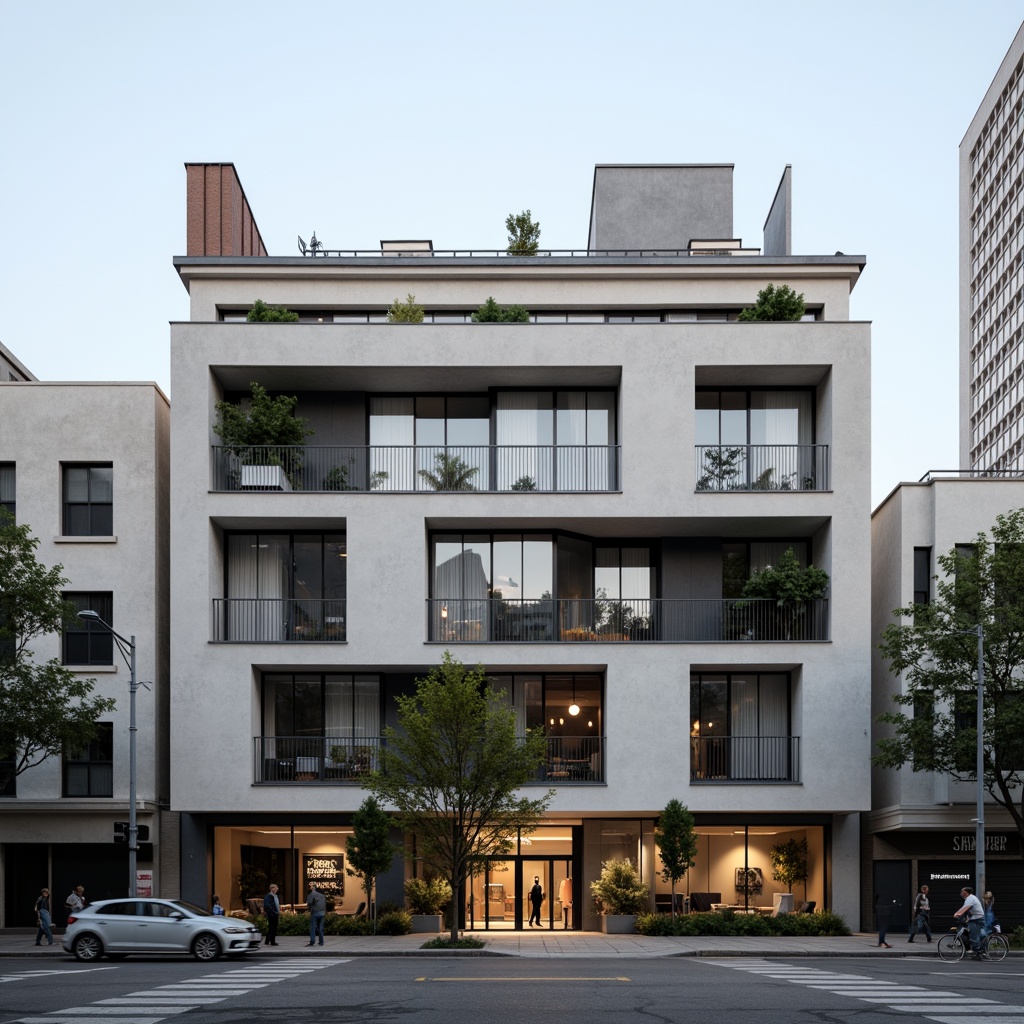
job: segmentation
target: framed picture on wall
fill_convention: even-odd
[[[741,894],[746,893],[750,895],[760,895],[763,889],[764,881],[762,869],[758,867],[736,867],[735,872],[735,888],[737,893]]]
[[[322,892],[328,899],[344,897],[344,880],[345,876],[344,853],[320,853],[318,854],[304,854],[302,858],[303,879],[302,894],[308,893],[309,882],[315,883],[318,890]]]

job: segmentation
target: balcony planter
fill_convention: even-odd
[[[292,487],[283,467],[279,465],[243,465],[239,467],[240,473],[240,488],[244,490],[273,491],[291,491]]]
[[[440,933],[442,929],[443,917],[441,914],[411,914],[412,928],[412,933]]]
[[[630,934],[635,932],[635,927],[638,915],[634,914],[609,914],[601,916],[601,931],[606,934]]]

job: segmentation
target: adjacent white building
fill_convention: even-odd
[[[0,379],[0,502],[41,541],[35,553],[44,566],[63,565],[67,598],[83,609],[94,609],[122,635],[137,637],[138,678],[150,684],[138,694],[138,823],[150,832],[139,852],[140,886],[160,886],[163,874],[177,875],[176,825],[164,838],[162,810],[168,806],[168,567],[168,479],[169,403],[156,384],[38,381],[7,349],[0,345],[0,366],[11,370]],[[129,672],[107,632],[81,622],[80,627],[38,641],[32,650],[38,659],[58,658],[75,672],[96,680],[96,694],[117,698],[117,708],[100,723],[99,738],[86,749],[51,758],[19,775],[0,797],[0,927],[35,926],[30,897],[49,885],[57,908],[74,885],[84,885],[91,900],[125,893],[128,883],[127,845],[114,842],[115,822],[129,820]]]
[[[521,257],[434,249],[430,243],[390,241],[374,252],[268,256],[232,165],[189,165],[188,254],[174,261],[191,300],[190,321],[171,325],[174,416],[171,431],[171,801],[182,820],[180,889],[164,878],[163,893],[239,905],[243,869],[273,877],[289,904],[326,871],[338,906],[353,910],[360,896],[343,871],[346,833],[395,702],[449,650],[462,661],[483,664],[507,691],[522,729],[545,727],[550,749],[535,784],[557,791],[543,826],[502,861],[485,864],[463,909],[467,929],[522,928],[532,877],[542,877],[545,926],[596,927],[588,886],[609,856],[632,856],[664,906],[669,887],[655,877],[654,818],[675,797],[697,814],[701,852],[684,886],[695,902],[770,907],[782,886],[771,879],[770,847],[794,837],[808,841],[810,877],[795,895],[859,920],[861,817],[870,804],[871,663],[868,645],[870,325],[849,320],[849,296],[864,266],[863,256],[792,256],[788,167],[772,200],[761,246],[744,245],[732,226],[732,165],[602,165],[595,170],[588,250]],[[223,449],[214,430],[217,400],[243,400],[252,382],[291,396],[315,432],[301,451],[259,455]],[[744,579],[790,550],[830,574],[829,594],[790,615],[740,597]],[[736,323],[736,315],[767,283],[790,284],[809,304],[804,323]],[[530,310],[530,324],[472,324],[470,314],[489,297]],[[390,302],[411,293],[427,308],[422,325],[383,323]],[[299,324],[244,323],[256,298],[297,311]],[[401,899],[401,879],[416,866],[399,863],[379,885],[380,899]],[[456,469],[470,489],[446,490]]]

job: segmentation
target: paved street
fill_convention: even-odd
[[[1014,957],[1000,964],[944,964],[933,955],[901,957],[794,957],[769,960],[757,957],[519,957],[346,957],[326,952],[303,957],[296,951],[238,962],[196,963],[187,959],[135,958],[84,966],[66,958],[9,957],[0,962],[0,1024],[155,1024],[175,1018],[185,1024],[232,1024],[308,1020],[323,1024],[416,1020],[416,1024],[466,1024],[497,1016],[513,1022],[681,1022],[745,1024],[819,1024],[824,1021],[890,1024],[894,1018],[956,1024],[1022,1024],[1024,1016],[1021,993],[1024,961]]]

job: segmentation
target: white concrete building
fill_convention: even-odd
[[[67,597],[80,608],[93,608],[123,636],[136,635],[139,679],[151,684],[137,695],[138,823],[150,832],[138,854],[142,885],[160,886],[164,855],[171,859],[170,875],[177,874],[176,819],[172,819],[168,841],[161,834],[161,809],[168,806],[168,512],[169,403],[153,383],[75,383],[38,381],[1,345],[0,362],[17,371],[17,379],[0,379],[0,503],[39,538],[37,557],[45,566],[62,565]],[[3,887],[0,927],[35,926],[31,899],[44,885],[52,888],[56,924],[63,924],[62,899],[75,884],[84,885],[89,899],[125,894],[128,887],[128,846],[114,841],[114,822],[129,820],[129,672],[107,632],[83,623],[80,628],[39,640],[32,648],[37,659],[58,658],[76,672],[96,680],[95,694],[117,698],[117,708],[101,722],[99,738],[85,750],[66,752],[20,774],[0,797],[0,875]]]
[[[1024,280],[1021,246],[1024,217],[1024,26],[1020,27],[960,145],[960,467],[985,472],[995,471],[1024,472],[1024,307],[1021,302]]]
[[[999,515],[1024,506],[1024,480],[980,478],[966,473],[960,476],[929,475],[923,482],[899,484],[872,514],[872,631],[873,719],[883,712],[897,710],[892,697],[903,690],[903,678],[893,675],[875,647],[897,608],[929,603],[935,598],[935,576],[941,573],[937,558],[960,546],[970,546],[980,532],[988,532]],[[869,922],[874,892],[898,903],[889,924],[894,932],[910,923],[913,895],[922,883],[931,886],[932,925],[942,931],[949,916],[960,906],[959,893],[963,884],[974,886],[976,793],[974,782],[960,783],[947,774],[914,770],[909,764],[899,771],[875,769],[873,773],[871,812],[865,819],[869,856],[865,858],[865,922]],[[1011,817],[988,797],[985,813],[987,887],[998,894],[1001,918],[1013,921],[1024,907],[1024,874],[1021,870],[1020,845]],[[875,736],[886,735],[887,726],[875,723]]]
[[[795,895],[858,920],[862,813],[869,809],[870,663],[868,645],[870,327],[849,320],[849,298],[865,258],[791,255],[789,168],[772,200],[763,248],[744,247],[732,228],[732,165],[597,167],[588,250],[525,257],[435,250],[425,242],[387,242],[379,252],[268,256],[232,165],[189,165],[189,254],[175,261],[191,300],[190,322],[172,324],[172,626],[171,795],[181,819],[181,896],[202,903],[214,892],[237,908],[244,865],[275,878],[287,903],[300,899],[312,862],[334,864],[337,905],[353,910],[360,895],[342,871],[346,824],[363,798],[358,775],[374,758],[395,701],[449,649],[461,661],[483,664],[508,692],[522,728],[546,727],[550,750],[536,785],[557,791],[542,829],[476,878],[464,911],[468,929],[523,927],[532,876],[543,878],[545,926],[596,927],[588,886],[609,856],[632,856],[663,906],[669,887],[655,878],[654,818],[675,797],[697,815],[700,857],[684,886],[695,902],[772,906],[770,847],[791,837],[808,840],[811,876]],[[254,380],[275,394],[293,395],[315,432],[299,455],[283,451],[269,468],[218,444],[215,402],[243,398]],[[830,573],[829,594],[790,615],[740,597],[744,580],[789,550]],[[737,324],[736,313],[771,281],[806,294],[806,322]],[[469,315],[488,298],[529,308],[530,324],[472,324]],[[410,292],[427,308],[424,324],[384,324],[387,306]],[[256,298],[299,312],[301,323],[242,323]],[[379,883],[380,899],[400,899],[404,864]],[[457,458],[471,489],[445,491],[443,478]]]

